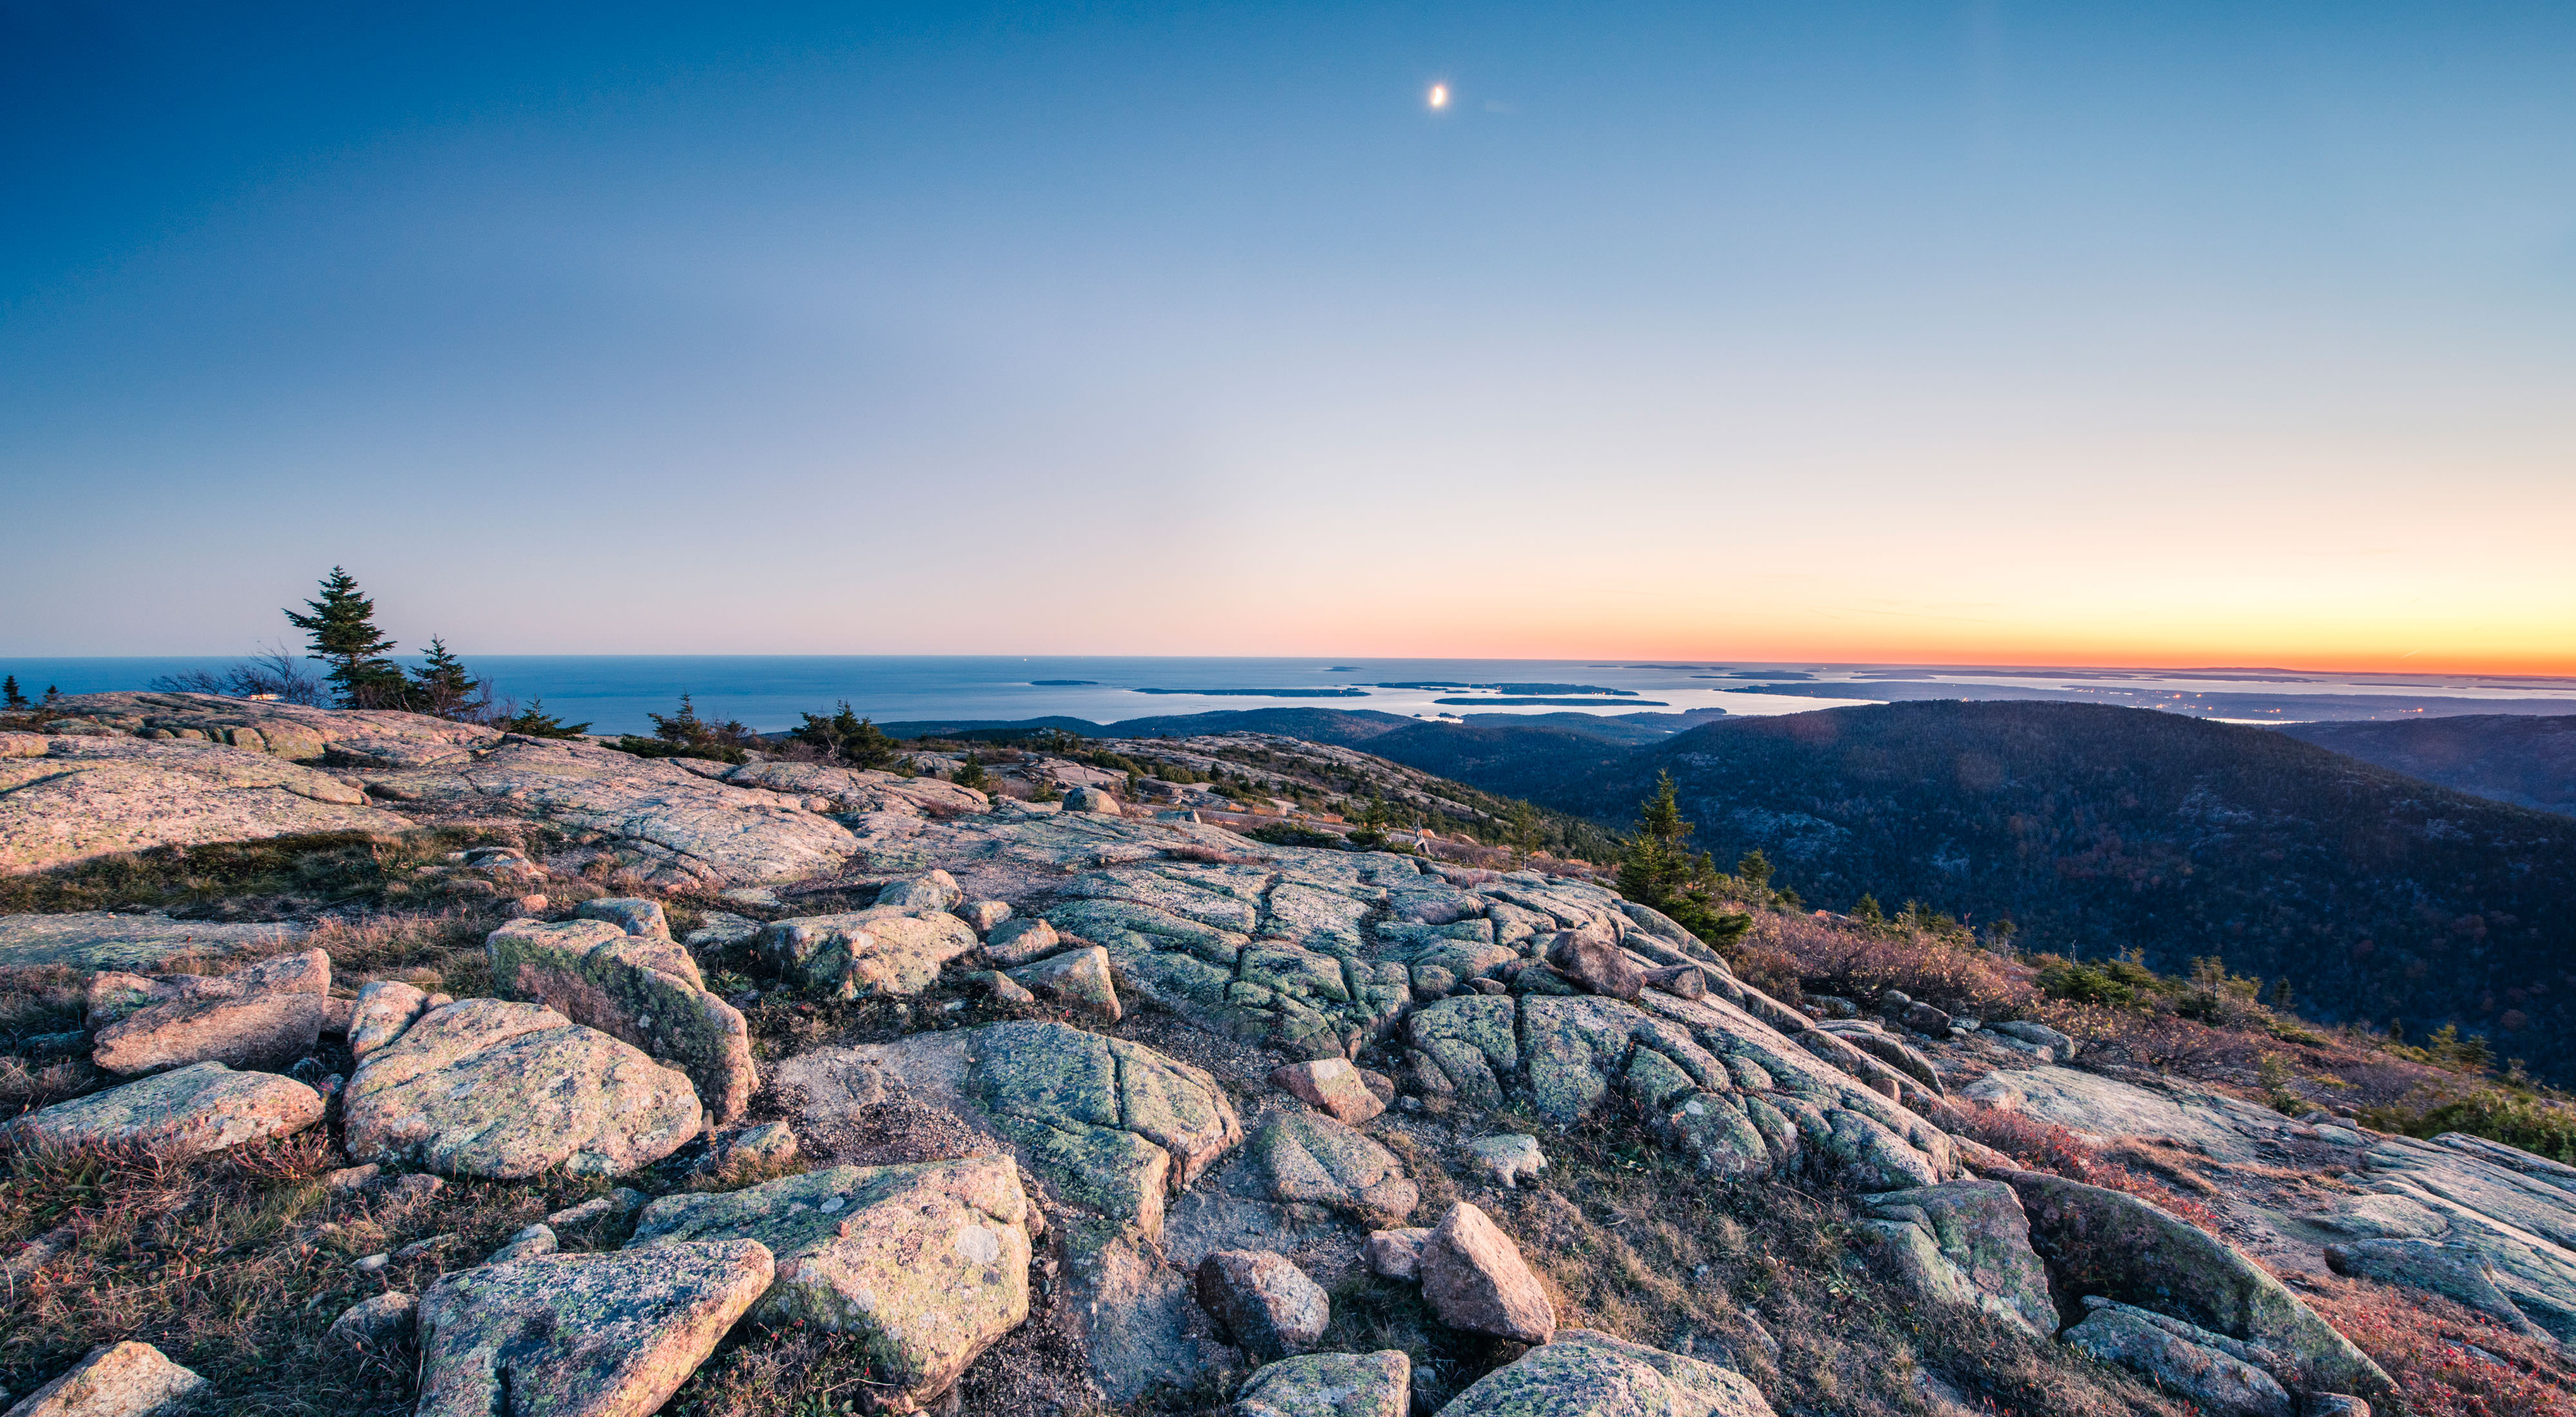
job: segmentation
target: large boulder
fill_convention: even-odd
[[[105,855],[159,847],[337,832],[399,832],[412,825],[400,817],[367,805],[366,793],[334,776],[265,754],[196,740],[147,741],[119,736],[44,737],[42,753],[0,755],[0,874],[39,870]]]
[[[1591,1330],[1571,1329],[1478,1380],[1441,1409],[1442,1417],[1772,1417],[1772,1411],[1758,1389],[1743,1376],[1703,1361],[1652,1349]]]
[[[759,946],[791,981],[805,992],[845,1000],[868,996],[917,994],[932,985],[945,963],[979,946],[978,940],[967,922],[941,912],[914,914],[896,905],[830,915],[792,918],[772,923],[763,933]]]
[[[758,1239],[777,1259],[776,1277],[760,1307],[761,1321],[867,1335],[893,1389],[878,1393],[879,1411],[906,1412],[947,1390],[975,1357],[1028,1316],[1030,1228],[1036,1219],[1010,1156],[991,1156],[925,1164],[868,1168],[844,1166],[797,1175],[731,1193],[670,1195],[646,1207],[626,1248],[639,1251],[717,1239]]]
[[[1226,1335],[1258,1361],[1270,1361],[1308,1351],[1320,1339],[1330,1322],[1330,1304],[1324,1290],[1285,1256],[1270,1251],[1226,1250],[1205,1255],[1195,1273],[1197,1300]]]
[[[1441,1321],[1451,1327],[1538,1344],[1547,1343],[1555,1331],[1555,1312],[1545,1289],[1523,1259],[1516,1244],[1475,1205],[1456,1202],[1423,1246],[1417,1266],[1424,1298]]]
[[[193,1371],[175,1363],[150,1344],[129,1340],[95,1349],[78,1364],[9,1409],[9,1417],[157,1417],[192,1410],[213,1386]]]
[[[1400,1350],[1384,1350],[1368,1354],[1318,1353],[1274,1361],[1256,1370],[1236,1394],[1231,1417],[1409,1417],[1411,1368],[1409,1355]]]
[[[1886,1239],[1898,1267],[1915,1289],[1937,1299],[1972,1305],[2017,1324],[2038,1338],[2053,1336],[2060,1322],[2043,1263],[2031,1245],[2029,1223],[2015,1190],[2000,1181],[1962,1180],[1931,1187],[1875,1194],[1864,1199],[1875,1218],[1868,1223]]]
[[[475,998],[432,1011],[359,1064],[345,1091],[343,1110],[347,1150],[355,1162],[409,1163],[450,1175],[519,1180],[558,1166],[576,1174],[616,1175],[661,1160],[698,1134],[703,1112],[687,1075],[662,1066],[633,1046],[537,1005]]]
[[[300,1131],[322,1120],[326,1105],[316,1090],[292,1079],[271,1074],[235,1071],[220,1063],[206,1061],[45,1108],[14,1123],[10,1129],[23,1141],[61,1146],[125,1144],[197,1154]]]
[[[2375,1401],[2395,1396],[2395,1386],[2383,1371],[2278,1280],[2221,1240],[2134,1196],[2041,1173],[2016,1171],[2005,1178],[2019,1195],[2055,1295],[2109,1298],[2267,1349],[2290,1365],[2289,1384],[2302,1390],[2347,1393]]]
[[[1007,972],[1010,979],[1037,996],[1048,997],[1067,1010],[1091,1016],[1103,1022],[1116,1023],[1124,1014],[1116,990],[1107,951],[1096,946],[1066,951]]]
[[[130,1075],[214,1060],[239,1069],[281,1070],[314,1049],[324,1024],[331,973],[329,955],[318,949],[274,958],[219,977],[174,976],[152,981],[145,1005],[105,1028],[96,1036],[94,1060],[103,1070]]]
[[[1328,1058],[1284,1065],[1270,1072],[1271,1082],[1345,1124],[1359,1125],[1382,1113],[1386,1107],[1366,1083],[1358,1068],[1343,1058]]]
[[[782,1093],[802,1098],[806,1125],[831,1128],[898,1097],[908,1106],[934,1106],[1015,1151],[1025,1172],[1061,1207],[1065,1294],[1093,1380],[1116,1402],[1129,1401],[1160,1381],[1185,1382],[1225,1361],[1223,1350],[1194,1336],[1190,1276],[1161,1248],[1167,1203],[1243,1138],[1240,1121],[1214,1077],[1149,1047],[1046,1021],[914,1034],[890,1044],[812,1051],[781,1063],[775,1080]]]
[[[541,1413],[551,1417],[644,1417],[657,1410],[696,1369],[773,1281],[773,1258],[758,1241],[732,1240],[602,1254],[556,1255],[453,1271],[422,1295],[418,1309],[421,1361],[416,1417],[488,1417],[495,1413]]]
[[[533,920],[512,920],[486,938],[495,983],[506,996],[543,1004],[575,1022],[612,1035],[686,1071],[713,1123],[723,1126],[741,1116],[758,1084],[746,1022],[738,1011],[705,990],[698,967],[686,949],[662,934],[629,933],[619,921],[583,918],[552,925]]]

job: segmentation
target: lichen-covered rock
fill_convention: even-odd
[[[868,1168],[843,1166],[786,1178],[731,1193],[668,1196],[646,1207],[628,1249],[649,1249],[690,1241],[748,1238],[767,1244],[777,1261],[776,1278],[761,1306],[763,1320],[866,1335],[896,1391],[880,1395],[881,1410],[908,1411],[947,1389],[974,1358],[1028,1315],[1031,1210],[1010,1156],[994,1156],[925,1164]]]
[[[175,919],[166,915],[105,912],[77,912],[60,914],[0,914],[0,967],[60,966],[76,970],[120,971],[151,968],[158,962],[181,951],[212,955],[235,953],[264,954],[297,941],[308,928],[294,923],[228,923]],[[93,1028],[104,1026],[122,1013],[94,1022]]]
[[[944,870],[935,869],[919,875],[899,878],[883,886],[873,904],[881,908],[890,908],[914,913],[950,912],[964,903],[964,893],[950,873]]]
[[[650,898],[602,897],[581,902],[575,909],[576,919],[602,921],[615,925],[627,934],[665,940],[672,939],[667,917],[661,902]]]
[[[1214,1160],[1243,1141],[1241,1122],[1213,1077],[1142,1044],[1104,1037],[1061,1023],[1029,1021],[910,1036],[890,1044],[810,1051],[780,1065],[778,1083],[807,1098],[806,1119],[824,1125],[896,1092],[943,1107],[1016,1150],[1026,1172],[1054,1189],[1060,1199],[1106,1219],[1116,1233],[1159,1238],[1166,1197],[1187,1188]]]
[[[758,1084],[747,1025],[739,1011],[704,990],[700,972],[685,948],[669,939],[666,926],[658,935],[627,932],[616,921],[586,918],[554,924],[515,919],[486,937],[494,982],[505,996],[546,1005],[574,1022],[605,1032],[687,1072],[714,1124],[723,1125],[741,1116]]]
[[[789,979],[806,992],[844,1000],[868,996],[917,994],[932,985],[945,963],[978,946],[973,930],[963,921],[940,912],[916,916],[898,907],[874,907],[861,911],[773,922],[761,936],[761,946]]]
[[[1496,1183],[1508,1187],[1515,1187],[1523,1176],[1534,1180],[1546,1169],[1546,1160],[1537,1138],[1526,1134],[1513,1133],[1477,1138],[1468,1142],[1468,1151]]]
[[[1645,971],[1627,957],[1610,936],[1580,931],[1559,932],[1547,950],[1547,959],[1587,992],[1634,1002],[1646,985]]]
[[[1230,1250],[1207,1254],[1196,1270],[1195,1287],[1198,1300],[1220,1329],[1257,1361],[1267,1362],[1305,1352],[1319,1340],[1330,1323],[1330,1305],[1324,1290],[1286,1257],[1270,1251]]]
[[[1772,1411],[1758,1389],[1743,1376],[1700,1360],[1656,1350],[1590,1330],[1571,1329],[1475,1382],[1442,1408],[1442,1417],[1772,1417]]]
[[[1321,1205],[1344,1213],[1371,1227],[1393,1226],[1412,1215],[1420,1194],[1395,1156],[1380,1144],[1323,1114],[1299,1112],[1274,1116],[1253,1135],[1250,1152],[1272,1198],[1284,1203]]]
[[[991,930],[984,944],[984,957],[995,965],[1007,968],[1030,962],[1059,951],[1062,939],[1050,923],[1040,918],[1006,920]]]
[[[447,1175],[519,1180],[558,1165],[576,1174],[621,1174],[665,1157],[698,1134],[703,1115],[687,1075],[662,1066],[630,1045],[534,1004],[476,998],[432,1011],[359,1065],[343,1096],[346,1145],[353,1160],[415,1164]]]
[[[145,1006],[122,1017],[97,1035],[94,1060],[104,1070],[129,1075],[211,1061],[243,1069],[281,1070],[311,1051],[321,1035],[330,980],[330,957],[319,949],[275,958],[218,977],[174,976],[151,981]]]
[[[856,836],[829,817],[805,809],[804,798],[702,776],[673,759],[646,759],[591,744],[510,736],[466,756],[422,767],[351,772],[380,795],[438,810],[499,812],[543,821],[604,838],[584,851],[605,866],[636,871],[658,889],[699,889],[793,881],[836,870],[859,846]]]
[[[402,818],[366,805],[365,793],[331,775],[264,754],[200,741],[146,741],[128,737],[59,736],[46,738],[44,755],[0,757],[0,874],[39,870],[104,855],[163,846],[253,840],[308,833],[402,831],[410,825]]]
[[[2137,1197],[2036,1172],[2013,1172],[2005,1178],[2019,1195],[2054,1293],[2108,1297],[2269,1349],[2300,1370],[2298,1386],[2377,1400],[2394,1396],[2396,1389],[2383,1371],[2287,1288],[2232,1247]]]
[[[428,1009],[430,996],[415,986],[398,981],[372,981],[361,988],[351,1015],[348,1038],[354,1060],[362,1062],[369,1054],[397,1038]]]
[[[1538,1344],[1547,1343],[1555,1331],[1555,1312],[1546,1291],[1521,1255],[1517,1245],[1476,1206],[1460,1201],[1449,1211],[1423,1246],[1418,1266],[1423,1296],[1440,1320],[1451,1327]]]
[[[2013,1188],[1999,1181],[1960,1180],[1929,1187],[1870,1195],[1866,1202],[1876,1219],[1870,1223],[1889,1239],[1898,1265],[1917,1290],[1938,1299],[1977,1306],[2044,1338],[2055,1334],[2059,1318],[2042,1262],[2030,1244],[2028,1219]]]
[[[1428,1227],[1405,1227],[1372,1231],[1363,1247],[1362,1257],[1371,1272],[1381,1277],[1406,1282],[1418,1282],[1421,1254],[1432,1233]]]
[[[1236,1394],[1232,1417],[1408,1417],[1411,1405],[1410,1356],[1400,1350],[1384,1350],[1368,1354],[1318,1353],[1270,1362],[1255,1371]]]
[[[395,1291],[375,1295],[344,1310],[325,1333],[324,1348],[348,1354],[359,1354],[388,1351],[413,1331],[419,1300],[412,1294]]]
[[[422,1296],[418,1311],[421,1357],[418,1417],[487,1417],[496,1412],[564,1417],[648,1417],[688,1378],[773,1281],[773,1258],[757,1240],[731,1240],[601,1254],[559,1255],[451,1272]]]
[[[2229,1340],[2191,1325],[2125,1305],[2100,1302],[2084,1320],[2065,1331],[2064,1341],[2096,1358],[2128,1367],[2151,1378],[2159,1388],[2186,1398],[2218,1417],[2293,1417],[2290,1394],[2261,1367],[2223,1350]]]
[[[62,1146],[90,1144],[132,1144],[197,1154],[300,1131],[322,1120],[325,1102],[315,1090],[289,1078],[263,1073],[235,1071],[220,1063],[206,1061],[45,1108],[10,1125],[20,1140]]]
[[[126,1341],[95,1349],[78,1364],[9,1409],[9,1417],[152,1417],[188,1410],[211,1391],[211,1384],[196,1373],[173,1362],[150,1344]]]
[[[1383,1113],[1385,1105],[1368,1086],[1357,1067],[1342,1058],[1329,1058],[1285,1065],[1273,1070],[1269,1078],[1276,1085],[1332,1116],[1337,1121],[1354,1126]]]
[[[1064,952],[1009,971],[1009,977],[1015,982],[1069,1010],[1113,1023],[1123,1016],[1107,952],[1098,946]]]

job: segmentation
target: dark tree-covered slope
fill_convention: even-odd
[[[2390,722],[2324,722],[2282,725],[2279,732],[2413,776],[2486,798],[2576,816],[2576,716],[2535,717],[2526,715],[2491,714],[2424,718]]]
[[[1663,769],[1674,774],[1701,845],[1725,861],[1758,846],[1780,864],[1781,881],[1836,909],[1868,890],[1892,907],[1907,896],[1981,921],[2016,920],[2025,946],[2098,956],[2139,946],[2162,969],[2217,953],[2237,972],[2289,978],[2310,1010],[2327,1018],[2402,1019],[2410,1034],[2452,1019],[2554,1076],[2576,1076],[2576,821],[2471,797],[2264,730],[2102,705],[1955,701],[1900,704],[1722,721],[1630,753],[1596,741],[1423,725],[1375,737],[1366,750],[1505,794],[1623,825]]]

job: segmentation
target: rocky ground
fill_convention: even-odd
[[[1032,756],[974,788],[962,753],[902,775],[808,761],[658,759],[423,720],[166,694],[67,700],[36,733],[0,735],[0,918],[7,1165],[0,1373],[28,1415],[180,1411],[497,1413],[1223,1412],[1255,1417],[1660,1413],[2565,1411],[2576,1313],[2576,1170],[2468,1137],[2415,1142],[2112,1068],[2034,1018],[1973,1018],[1898,994],[1798,1003],[1576,866],[1501,871],[1495,853],[1407,837],[1408,853],[1290,845],[1234,830],[1300,817],[1309,833],[1348,825],[1313,792],[1364,768],[1240,740],[1153,744],[1192,783]],[[1250,812],[1256,752],[1292,797]],[[1376,779],[1470,812],[1435,780]],[[2471,1367],[2427,1375],[2425,1334]]]

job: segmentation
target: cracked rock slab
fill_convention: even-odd
[[[418,1307],[421,1359],[418,1417],[520,1417],[648,1417],[672,1395],[770,1286],[775,1268],[769,1251],[756,1240],[729,1240],[599,1254],[548,1256],[451,1272],[422,1296]]]
[[[776,1259],[776,1276],[759,1309],[763,1323],[793,1323],[865,1336],[895,1391],[878,1394],[879,1411],[907,1412],[948,1389],[975,1357],[1028,1316],[1031,1209],[1012,1157],[992,1156],[915,1165],[829,1168],[723,1194],[668,1196],[646,1207],[628,1250],[647,1250],[701,1240],[755,1239],[767,1246]]]
[[[258,1072],[238,1072],[214,1061],[159,1074],[46,1108],[11,1125],[20,1138],[58,1145],[129,1144],[201,1154],[271,1137],[291,1135],[323,1120],[325,1102],[315,1090],[290,1078]]]
[[[106,855],[165,846],[253,840],[314,833],[403,831],[410,822],[366,804],[365,793],[332,775],[256,751],[199,741],[148,741],[127,737],[45,737],[41,755],[0,756],[0,874],[40,870]]]
[[[359,1065],[344,1094],[345,1143],[353,1161],[414,1164],[450,1176],[519,1180],[559,1166],[575,1174],[617,1175],[660,1160],[697,1135],[703,1119],[697,1095],[686,1074],[660,1065],[635,1047],[534,1004],[475,998],[432,1011]]]
[[[487,937],[486,948],[496,983],[506,996],[545,1005],[575,1022],[607,1033],[687,1072],[713,1124],[728,1125],[745,1111],[758,1080],[746,1023],[739,1011],[704,990],[699,970],[687,950],[666,934],[629,933],[617,920],[584,918],[551,925],[532,920],[513,920]]]

